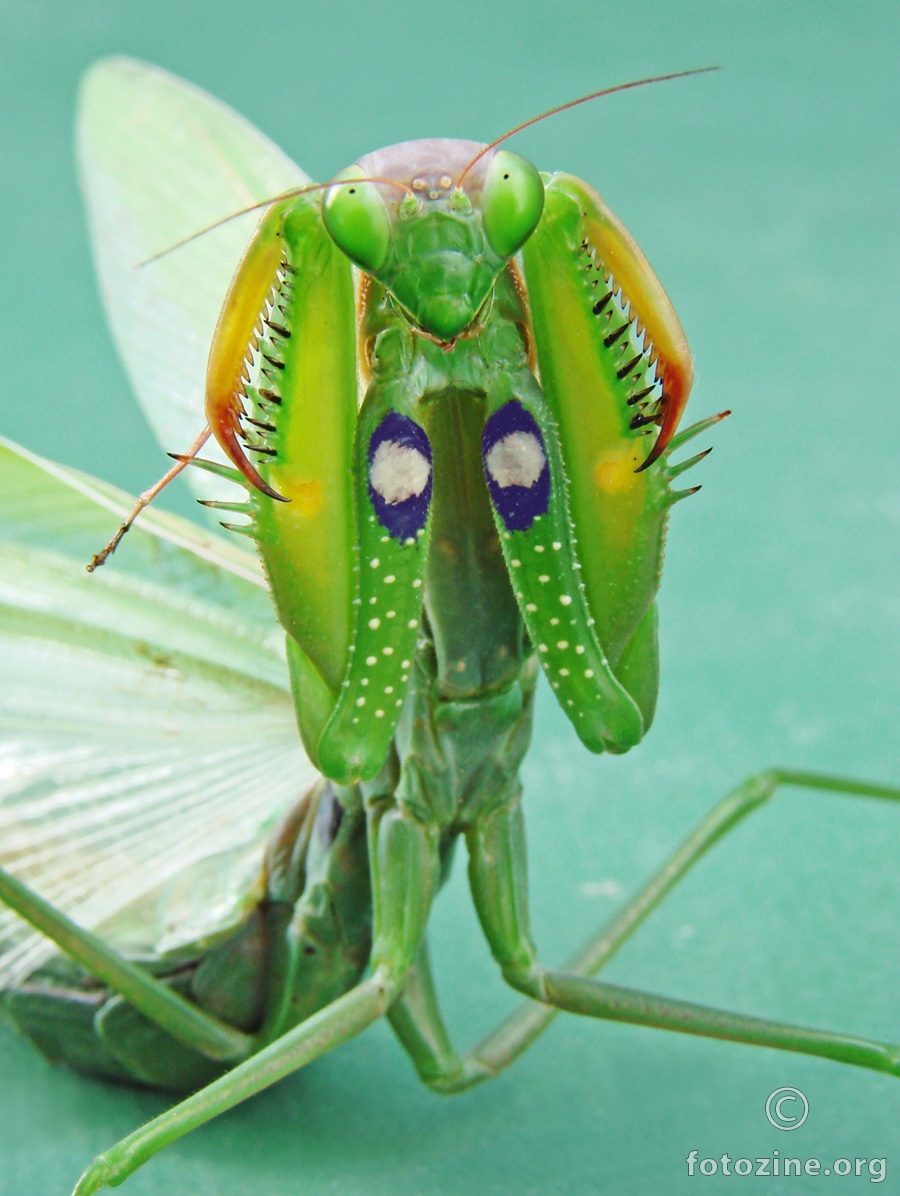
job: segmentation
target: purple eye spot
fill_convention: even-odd
[[[482,452],[485,474],[492,502],[508,531],[527,531],[537,518],[549,510],[550,476],[544,443],[538,424],[530,413],[516,400],[507,403],[488,419],[483,433]]]
[[[381,422],[371,437],[368,450],[369,494],[379,521],[394,539],[405,541],[421,533],[427,521],[433,486],[432,452],[429,440],[423,429],[411,419],[396,412],[391,412]]]

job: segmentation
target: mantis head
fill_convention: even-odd
[[[527,160],[510,152],[460,140],[432,139],[398,144],[365,156],[337,177],[336,184],[327,189],[323,203],[323,220],[333,241],[356,265],[382,283],[416,325],[443,343],[452,342],[475,322],[501,271],[534,232],[543,211],[544,189],[539,173]],[[386,182],[359,181],[385,177]]]

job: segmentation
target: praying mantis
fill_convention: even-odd
[[[692,377],[690,358],[676,315],[637,246],[591,188],[569,176],[544,176],[505,148],[462,142],[409,143],[369,156],[319,190],[233,114],[167,75],[123,59],[97,66],[84,87],[80,143],[102,283],[120,347],[167,444],[185,444],[203,419],[193,397],[179,410],[192,360],[210,348],[205,411],[226,456],[206,462],[204,500],[257,543],[277,612],[276,624],[254,556],[178,520],[153,514],[129,534],[136,557],[101,589],[71,565],[121,499],[102,484],[4,447],[5,544],[23,582],[10,607],[8,669],[32,700],[10,698],[11,726],[25,745],[12,793],[16,834],[4,831],[1,899],[63,950],[63,960],[9,918],[5,1009],[47,1053],[89,1071],[195,1093],[100,1157],[78,1182],[77,1194],[119,1182],[173,1139],[386,1016],[424,1081],[437,1092],[456,1092],[497,1074],[533,1041],[557,1009],[816,1054],[898,1074],[897,1047],[735,1015],[605,984],[592,978],[709,846],[786,784],[895,800],[900,790],[803,773],[771,772],[750,779],[724,801],[628,905],[561,970],[543,968],[530,941],[518,768],[528,744],[534,685],[541,666],[578,735],[591,751],[628,751],[651,725],[657,688],[655,599],[672,480],[704,454],[674,465],[671,455],[714,421],[677,431]],[[459,836],[466,840],[473,902],[502,976],[531,1002],[472,1052],[457,1054],[442,1025],[424,943],[425,922]],[[147,146],[120,137],[128,123],[166,130],[180,165],[166,188],[207,186],[211,158],[233,210],[271,200],[252,239],[236,221],[196,243],[215,264],[208,273],[176,252],[135,272],[134,265],[197,229],[164,224],[184,214],[132,180]],[[222,238],[250,241],[230,288]],[[197,290],[203,317],[229,293],[218,325],[198,334]],[[36,713],[50,763],[24,740]],[[103,841],[112,800],[123,818]],[[104,893],[89,889],[101,861]],[[60,794],[74,799],[59,821]]]

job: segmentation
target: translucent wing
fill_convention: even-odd
[[[111,58],[94,65],[83,81],[76,130],[77,152],[100,285],[113,333],[137,397],[160,442],[167,451],[184,451],[203,426],[203,390],[207,358],[219,311],[234,269],[258,222],[259,213],[248,214],[211,231],[157,261],[139,268],[139,264],[230,214],[309,181],[306,175],[252,125],[215,98],[158,68],[127,58]],[[228,484],[191,469],[189,480],[199,497],[221,497]]]
[[[316,776],[298,741],[280,631],[256,559],[219,537],[171,515],[150,514],[130,532],[112,567],[89,577],[83,565],[109,528],[110,511],[124,514],[132,500],[111,488],[0,441],[0,863],[78,921],[94,928],[150,891],[177,888],[176,876],[191,868],[210,898],[199,903],[181,890],[177,909],[161,900],[161,921],[147,946],[169,951],[232,926],[259,893],[265,838],[277,814],[302,794]],[[18,981],[53,951],[51,946],[10,912],[0,908],[0,986]]]

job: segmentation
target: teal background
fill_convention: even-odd
[[[543,691],[535,747],[525,768],[535,935],[546,961],[557,962],[654,867],[722,793],[751,771],[773,763],[900,781],[895,739],[900,691],[900,487],[897,440],[900,232],[900,10],[896,3],[571,0],[561,9],[529,0],[244,5],[186,0],[123,4],[6,0],[0,5],[2,180],[0,191],[0,430],[34,449],[137,491],[159,475],[165,463],[127,391],[96,295],[71,155],[76,80],[96,57],[124,51],[196,81],[250,117],[316,177],[327,177],[373,147],[428,134],[488,139],[532,114],[604,84],[715,62],[722,73],[633,92],[581,108],[526,132],[514,145],[543,169],[568,169],[595,184],[642,244],[678,310],[696,356],[694,419],[729,406],[736,414],[699,443],[717,449],[691,477],[705,488],[673,513],[661,605],[663,685],[657,723],[647,742],[625,759],[592,759]],[[171,1148],[128,1182],[128,1193],[189,1192],[197,1196],[310,1193],[520,1196],[636,1196],[750,1188],[759,1193],[868,1190],[868,1180],[688,1178],[687,1152],[708,1156],[887,1157],[886,1192],[899,1190],[900,1083],[819,1060],[568,1018],[495,1083],[449,1102],[424,1091],[384,1025]],[[612,980],[747,1012],[899,1040],[900,811],[874,803],[789,793],[715,850],[608,969]],[[0,1195],[65,1194],[88,1159],[165,1105],[161,1096],[96,1084],[55,1068],[0,1026]],[[515,1004],[489,961],[459,872],[434,911],[434,958],[449,1022],[462,1043],[470,1043]],[[804,1090],[812,1111],[798,1133],[777,1133],[763,1116],[767,1094],[785,1084]]]

